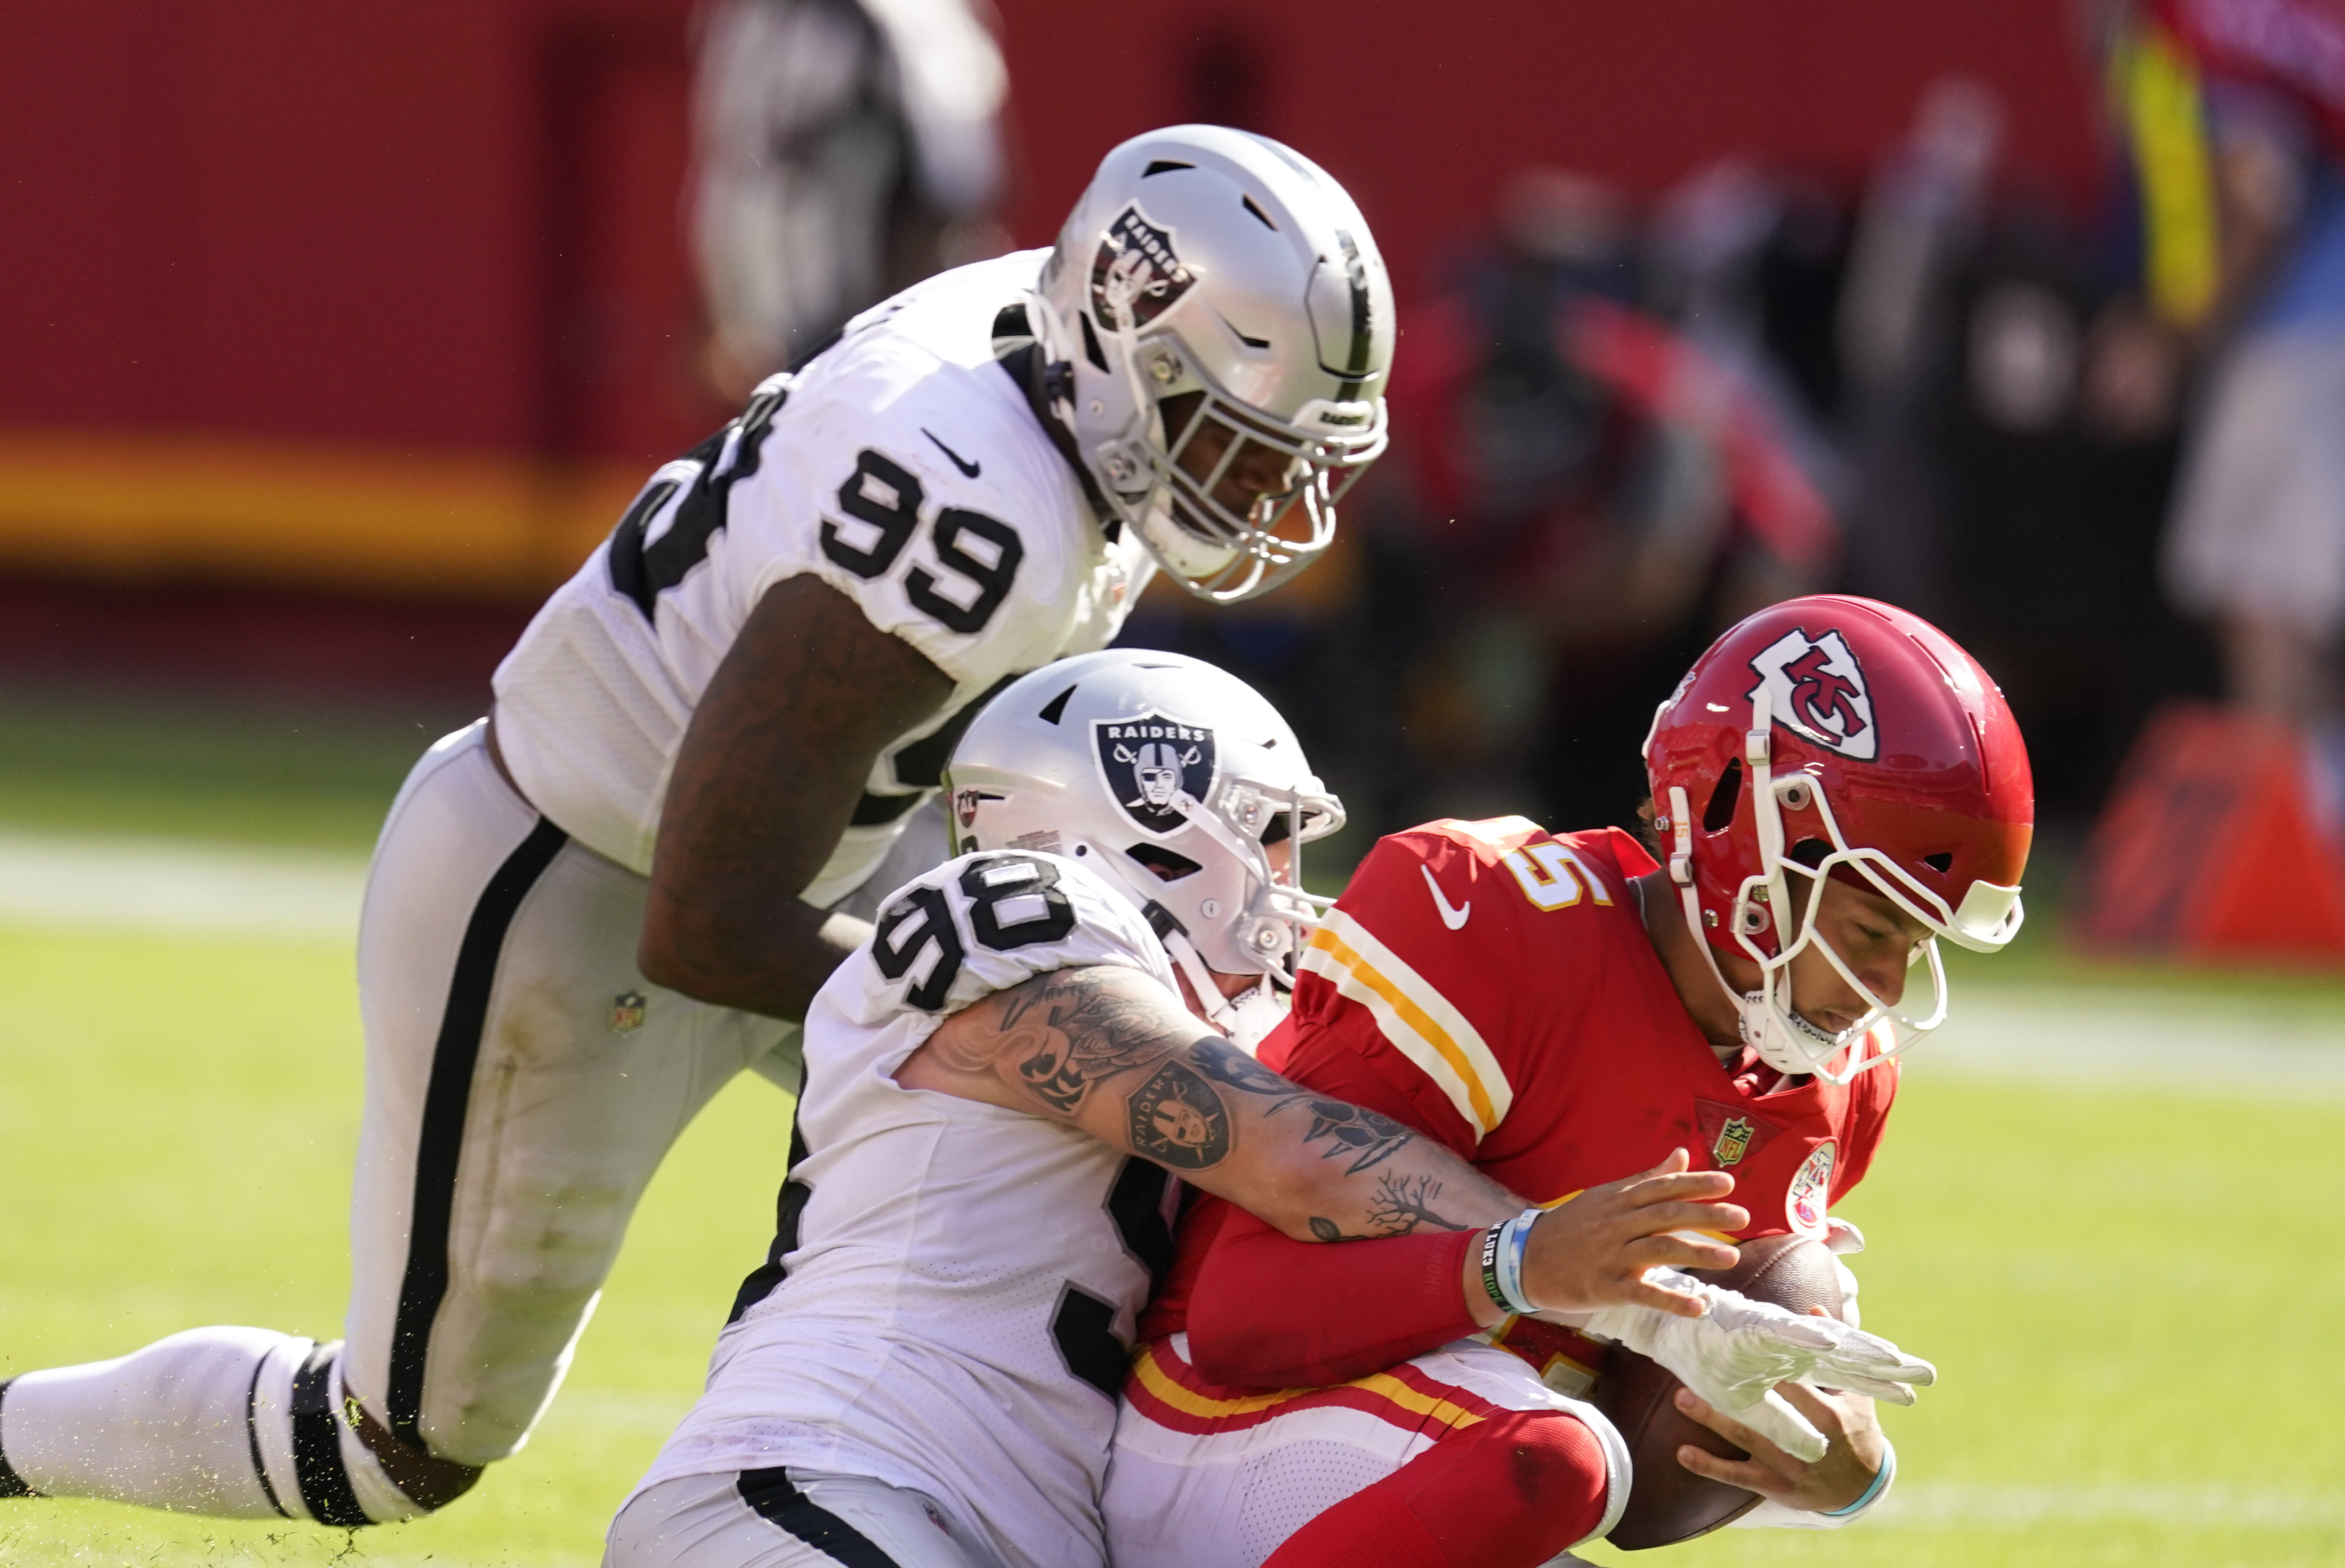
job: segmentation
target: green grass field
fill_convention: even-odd
[[[2104,1081],[2048,1087],[1929,1069],[1912,1078],[1873,1178],[1842,1210],[1864,1227],[1875,1249],[1861,1260],[1867,1324],[1937,1361],[1944,1379],[1916,1411],[1889,1412],[1905,1472],[1893,1511],[1843,1533],[1731,1532],[1670,1553],[1682,1564],[2345,1564],[2345,1492],[2329,1401],[2345,1389],[2339,1228],[2323,1179],[2345,1103],[2334,1091]],[[0,926],[0,1374],[122,1352],[181,1327],[230,1321],[335,1335],[347,1281],[342,1227],[360,1100],[360,1047],[349,955],[340,942],[244,941]],[[0,1564],[594,1564],[607,1516],[692,1399],[735,1283],[763,1250],[787,1128],[787,1101],[758,1079],[743,1079],[693,1128],[651,1191],[569,1381],[531,1446],[440,1517],[356,1534],[283,1524],[227,1523],[73,1502],[0,1502]],[[0,708],[0,745],[60,724],[85,737],[72,758],[0,751],[0,821],[339,846],[360,853],[414,741],[361,732],[274,767],[200,746],[171,761],[96,723]],[[2345,996],[2334,983],[2177,978],[2148,971],[2120,974],[2118,991],[2185,989],[2210,1044],[2274,1016],[2345,1020]],[[2046,948],[2013,966],[2035,987],[2074,977]],[[1599,1544],[1586,1554],[1603,1563],[1641,1560]]]

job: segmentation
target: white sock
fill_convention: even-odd
[[[89,1497],[225,1517],[320,1519],[342,1525],[366,1522],[342,1457],[356,1442],[338,1418],[324,1442],[296,1457],[296,1384],[310,1390],[308,1406],[333,1413],[340,1392],[332,1346],[259,1329],[214,1326],[177,1334],[117,1360],[23,1374],[0,1389],[0,1458],[35,1493]]]

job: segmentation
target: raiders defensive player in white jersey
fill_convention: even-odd
[[[1098,1568],[1104,1554],[1097,1502],[1136,1317],[1170,1251],[1175,1177],[1243,1204],[1301,1239],[1383,1233],[1459,1204],[1461,1216],[1519,1207],[1495,1187],[1380,1116],[1304,1093],[1197,1021],[1257,1024],[1263,1014],[1230,1004],[1283,982],[1315,916],[1293,873],[1294,848],[1343,820],[1275,710],[1233,676],[1178,655],[1115,651],[1062,662],[1007,687],[959,743],[947,776],[965,856],[915,880],[887,903],[871,942],[833,974],[808,1015],[793,1163],[768,1262],[746,1280],[713,1358],[708,1387],[612,1525],[605,1568]]]
[[[248,1328],[199,1328],[111,1361],[25,1374],[0,1387],[0,1495],[89,1495],[215,1514],[364,1525],[441,1507],[521,1444],[554,1391],[643,1189],[674,1138],[721,1086],[746,1067],[796,1086],[797,1020],[827,976],[868,933],[849,895],[889,888],[944,851],[902,844],[967,713],[1008,676],[1107,642],[1154,568],[1215,601],[1267,589],[1328,542],[1337,491],[1380,450],[1394,319],[1385,273],[1355,207],[1324,172],[1268,140],[1191,126],[1136,138],[1110,154],[1052,248],[948,272],[865,314],[800,371],[770,379],[721,435],[655,475],[608,541],[543,608],[496,674],[492,718],[433,746],[391,807],[367,888],[358,955],[369,1085],[352,1211],[353,1289],[342,1342]]]

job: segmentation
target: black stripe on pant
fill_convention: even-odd
[[[391,1429],[420,1451],[429,1452],[418,1430],[431,1330],[450,1285],[450,1234],[469,1099],[498,963],[504,940],[523,899],[567,842],[566,833],[543,818],[501,865],[476,903],[459,949],[432,1060],[418,1139],[407,1262],[395,1316],[385,1401]]]
[[[293,1379],[290,1403],[291,1447],[297,1483],[304,1504],[317,1522],[331,1526],[355,1529],[373,1522],[358,1502],[340,1452],[338,1421],[330,1393],[337,1347],[318,1345],[310,1354]],[[271,1488],[269,1500],[278,1502]]]
[[[849,1568],[898,1568],[890,1556],[847,1522],[811,1501],[791,1482],[783,1468],[742,1472],[736,1482],[738,1493],[751,1509],[797,1539]]]
[[[4,1453],[0,1453],[0,1498],[37,1496],[8,1463]],[[0,1406],[5,1406],[5,1393],[13,1380],[0,1381]]]

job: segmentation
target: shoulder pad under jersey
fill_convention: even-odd
[[[1365,857],[1303,956],[1295,998],[1297,1019],[1335,1028],[1372,1024],[1384,1039],[1437,1086],[1479,1137],[1494,1130],[1513,1105],[1516,1072],[1510,1064],[1569,985],[1571,966],[1597,945],[1571,940],[1575,923],[1618,908],[1628,895],[1616,845],[1603,834],[1558,838],[1524,817],[1476,822],[1445,820],[1387,836]]]

